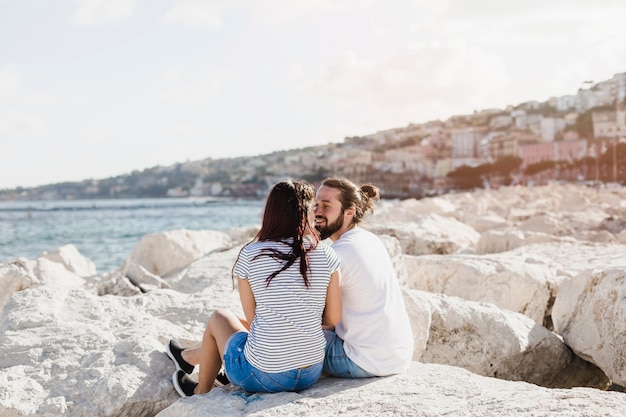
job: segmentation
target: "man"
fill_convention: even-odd
[[[372,209],[380,197],[377,186],[369,185],[357,186],[345,178],[328,178],[323,181],[316,194],[316,226],[323,239],[330,238],[333,242],[332,247],[341,259],[341,284],[343,304],[342,319],[334,330],[324,330],[327,342],[324,371],[330,375],[349,378],[360,378],[396,374],[407,370],[411,361],[414,343],[411,327],[395,272],[386,248],[378,237],[370,232],[358,227],[365,213]]]

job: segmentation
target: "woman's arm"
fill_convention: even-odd
[[[325,307],[322,319],[322,325],[325,327],[333,327],[340,321],[342,314],[342,303],[340,283],[340,271],[338,270],[332,274],[327,290]]]
[[[238,276],[238,285],[240,298],[246,321],[251,324],[255,315],[256,306],[256,302],[248,280],[243,279]]]

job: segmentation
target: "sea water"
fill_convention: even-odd
[[[98,273],[108,272],[119,268],[135,246],[145,234],[178,229],[223,231],[231,228],[260,225],[264,201],[236,199],[207,199],[135,199],[56,201],[0,202],[0,264],[21,257],[35,259],[42,251],[51,251],[66,244],[74,244],[83,255],[95,262]]]

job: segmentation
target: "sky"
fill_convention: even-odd
[[[626,71],[626,0],[99,0],[0,0],[0,189],[112,177],[147,168],[203,159],[258,155],[275,151],[341,142],[346,138],[472,112],[576,93],[585,81],[599,82]]]

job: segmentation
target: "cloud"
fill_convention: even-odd
[[[277,24],[290,22],[315,13],[329,13],[344,12],[352,10],[371,7],[375,2],[374,0],[318,0],[314,1],[306,0],[267,0],[262,2],[251,2],[250,14],[253,20],[267,24]]]
[[[0,136],[9,137],[18,137],[41,136],[47,131],[47,123],[38,115],[32,112],[10,111],[2,111],[0,114]]]
[[[162,81],[164,85],[163,89],[157,93],[157,97],[158,101],[169,104],[186,107],[199,107],[219,96],[228,81],[234,77],[235,71],[224,69],[208,72],[202,72],[201,70],[187,71],[178,67],[168,67],[162,73]]]
[[[322,74],[315,82],[308,85],[306,90],[308,94],[319,95],[331,102],[341,103],[344,108],[355,106],[363,107],[376,112],[388,113],[413,114],[418,110],[433,115],[443,111],[451,116],[456,109],[489,105],[491,95],[503,86],[509,80],[503,64],[497,56],[487,53],[479,48],[467,45],[462,41],[428,41],[416,44],[403,51],[399,51],[379,60],[361,59],[354,53],[346,53],[341,61],[322,70]]]
[[[21,101],[21,77],[14,65],[11,65],[0,68],[0,136],[4,137],[27,136],[33,136],[40,135],[46,131],[46,123],[41,117],[31,111],[24,111],[16,109],[17,103]]]
[[[343,12],[359,8],[365,8],[370,6],[376,1],[372,0],[318,0],[314,1],[308,0],[266,0],[261,2],[241,0],[175,0],[172,7],[163,17],[166,22],[188,26],[203,27],[215,30],[221,29],[224,24],[224,16],[234,10],[249,17],[253,21],[266,25],[272,25],[288,23],[315,13],[326,13]]]
[[[8,102],[13,100],[17,95],[20,89],[21,82],[19,74],[15,66],[11,65],[12,66],[0,67],[0,102]]]
[[[74,23],[78,25],[88,26],[113,22],[129,18],[132,14],[135,8],[136,0],[75,0],[77,7],[71,18]]]
[[[179,24],[187,26],[194,26],[203,27],[215,30],[221,29],[223,22],[223,14],[227,12],[230,8],[235,8],[240,2],[236,0],[215,0],[211,1],[201,0],[175,0],[171,9],[163,17],[166,22]]]
[[[464,0],[450,0],[445,15],[449,17],[461,20],[490,20],[494,21],[536,18],[540,19],[546,16],[563,17],[574,14],[583,16],[594,12],[617,6],[624,6],[623,0],[579,0],[574,4],[569,0],[552,0],[548,2],[520,0],[482,0],[478,3]]]

